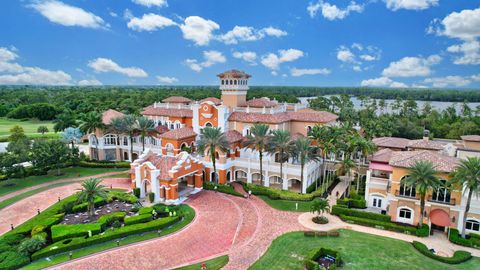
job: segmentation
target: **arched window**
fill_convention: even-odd
[[[230,85],[233,85],[233,81],[231,79],[230,81]]]
[[[243,129],[243,136],[247,136],[250,135],[250,128],[247,127]]]
[[[446,182],[445,180],[441,180],[442,184],[442,186],[433,192],[432,197],[432,201],[434,201],[444,203],[449,203],[451,195],[449,190],[446,187]]]
[[[408,186],[404,184],[401,184],[400,187],[399,194],[400,196],[409,197],[416,197],[416,190],[415,185],[411,186]]]
[[[307,126],[307,134],[308,134],[312,131],[312,127],[311,126]]]
[[[106,146],[112,145],[116,145],[116,136],[111,134],[107,135],[105,135],[103,139],[104,139],[104,145],[108,145]]]
[[[205,127],[212,127],[212,124],[209,122],[208,121],[205,125]]]
[[[174,153],[174,147],[173,145],[169,143],[169,144],[166,145],[166,151],[167,155],[173,155]]]
[[[175,128],[177,129],[181,127],[181,123],[178,121],[176,121],[175,124]]]
[[[234,85],[237,85],[237,80],[234,80]]]
[[[98,143],[97,138],[96,137],[92,135],[91,137],[90,135],[90,140],[92,145],[97,145]]]
[[[471,219],[467,219],[466,223],[466,227],[464,227],[468,230],[475,231],[480,231],[480,222],[476,220]]]
[[[222,78],[221,83],[223,86],[224,84],[224,80]]]
[[[412,211],[409,209],[405,208],[401,208],[399,211],[399,218],[406,219],[412,219]]]
[[[123,137],[123,144],[124,146],[128,146],[128,137]]]

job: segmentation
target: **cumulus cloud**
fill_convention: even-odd
[[[185,60],[185,64],[191,69],[197,72],[199,72],[205,68],[206,68],[218,63],[224,63],[226,62],[226,58],[222,53],[218,51],[211,50],[209,51],[204,51],[203,54],[203,61],[201,62],[196,59],[187,59]]]
[[[210,40],[214,38],[214,31],[221,27],[215,22],[211,20],[208,20],[198,16],[190,16],[185,19],[183,24],[179,25],[185,39],[193,41],[195,45],[202,46],[209,44]]]
[[[19,57],[14,48],[10,48],[0,47],[0,84],[12,84],[53,85],[70,85],[72,79],[70,75],[60,70],[55,71],[43,69],[38,67],[33,67],[23,66],[15,62],[14,61]]]
[[[308,5],[307,10],[309,14],[312,18],[316,16],[316,14],[320,11],[323,17],[330,21],[339,19],[340,20],[346,18],[350,13],[355,12],[361,13],[364,9],[364,5],[360,5],[353,1],[350,2],[348,6],[342,9],[333,4],[321,0],[315,3],[312,2]]]
[[[424,80],[424,83],[430,84],[434,87],[439,87],[439,88],[455,86],[453,87],[460,87],[469,85],[472,81],[473,80],[475,81],[478,75],[468,76],[463,76],[453,75],[455,76],[436,77],[432,78],[428,78]]]
[[[470,40],[472,41],[467,41],[461,44],[452,45],[447,48],[447,51],[453,53],[461,53],[462,55],[454,57],[454,64],[465,65],[467,64],[476,65],[480,64],[480,42],[476,40]]]
[[[96,15],[81,8],[69,5],[59,1],[53,0],[49,0],[47,1],[42,1],[36,2],[30,5],[34,9],[49,20],[51,22],[66,26],[76,26],[88,28],[104,28],[108,26],[101,17],[97,16]]]
[[[176,77],[160,76],[155,77],[157,78],[157,79],[160,83],[171,84],[178,82],[178,79]]]
[[[366,62],[378,61],[381,57],[381,50],[374,46],[369,45],[365,46],[359,43],[354,43],[349,47],[343,45],[338,48],[336,55],[337,59],[345,64],[348,64],[354,71],[359,72],[367,69],[361,66]]]
[[[132,0],[133,4],[134,3],[148,7],[164,7],[168,6],[168,4],[166,0]]]
[[[234,58],[241,59],[246,62],[250,65],[256,65],[256,61],[257,55],[255,52],[251,51],[247,51],[241,52],[236,51],[232,53],[232,55]]]
[[[356,62],[355,57],[355,56],[350,50],[350,49],[344,46],[341,46],[337,51],[337,59],[343,62],[347,62],[354,63]]]
[[[95,79],[84,79],[86,80],[81,80],[76,83],[80,86],[98,86],[103,85],[99,80]]]
[[[97,58],[90,61],[89,60],[88,66],[98,73],[102,73],[113,72],[123,74],[129,77],[147,77],[148,75],[143,69],[136,67],[122,67],[112,60],[107,58]]]
[[[286,62],[291,62],[296,60],[304,56],[304,52],[300,50],[296,49],[289,49],[287,50],[280,50],[279,49],[278,54],[272,53],[262,56],[261,63],[265,66],[270,69],[275,70],[279,69],[280,64]]]
[[[137,31],[149,31],[149,32],[164,28],[170,26],[176,25],[176,23],[172,20],[168,18],[156,14],[150,13],[149,14],[145,14],[140,18],[135,17],[131,18],[127,25],[130,29]]]
[[[222,35],[218,36],[218,39],[222,41],[226,44],[236,44],[241,41],[256,41],[262,39],[266,36],[281,37],[287,35],[287,32],[283,31],[283,30],[272,27],[268,27],[260,29],[255,29],[254,27],[244,26],[235,26],[233,29]]]
[[[439,63],[443,59],[437,55],[432,55],[426,58],[416,57],[405,57],[395,62],[391,62],[388,67],[383,70],[382,75],[385,77],[422,77],[429,76],[432,72],[430,68],[431,66]]]
[[[361,86],[366,87],[383,87],[400,88],[404,88],[408,87],[407,85],[401,82],[398,82],[394,81],[387,77],[377,77],[379,78],[369,79],[361,81]]]
[[[427,9],[430,7],[438,5],[438,0],[384,0],[388,9],[390,9],[394,11],[401,9],[414,10],[422,10]]]
[[[305,75],[327,75],[331,73],[332,72],[328,69],[324,68],[304,69],[292,68],[290,71],[291,76],[297,77]]]

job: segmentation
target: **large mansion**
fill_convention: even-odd
[[[243,181],[249,183],[256,183],[285,190],[291,190],[304,193],[308,185],[320,177],[321,170],[319,162],[311,162],[305,165],[304,179],[300,179],[300,165],[292,159],[283,164],[283,174],[280,178],[278,156],[266,155],[263,160],[264,182],[260,181],[258,152],[242,147],[242,142],[249,133],[254,123],[264,123],[269,125],[270,130],[288,130],[293,137],[306,135],[314,125],[335,125],[338,117],[333,113],[310,110],[306,104],[281,103],[267,98],[259,98],[247,100],[248,82],[250,75],[237,70],[231,70],[218,75],[220,81],[221,99],[212,97],[197,101],[178,96],[172,96],[145,108],[141,114],[155,122],[157,132],[145,139],[145,152],[142,151],[141,136],[133,137],[133,152],[130,152],[130,137],[121,134],[109,133],[99,130],[89,138],[90,158],[104,160],[124,160],[133,161],[131,166],[134,173],[135,185],[141,189],[142,196],[151,191],[155,194],[156,201],[175,202],[197,189],[201,189],[203,181],[214,179],[221,184],[233,181]],[[216,152],[216,165],[218,177],[213,178],[213,164],[209,157],[195,152],[196,142],[203,127],[218,127],[225,133],[230,145],[229,152]],[[102,114],[102,122],[108,126],[114,118],[124,116],[119,111],[109,110]]]

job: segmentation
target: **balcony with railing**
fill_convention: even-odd
[[[402,190],[397,190],[399,189],[395,190],[395,196],[398,197],[412,199],[416,200],[420,199],[419,195],[418,195],[414,192]]]
[[[451,198],[449,194],[446,196],[445,196],[434,194],[427,196],[427,201],[434,203],[444,204],[449,205],[456,205],[456,200],[455,198]]]

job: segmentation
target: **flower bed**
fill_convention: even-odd
[[[472,256],[470,252],[464,251],[455,251],[454,255],[451,257],[445,257],[434,254],[430,251],[426,245],[417,241],[413,241],[412,245],[421,253],[426,256],[438,261],[449,264],[458,264],[467,261],[472,258]]]

